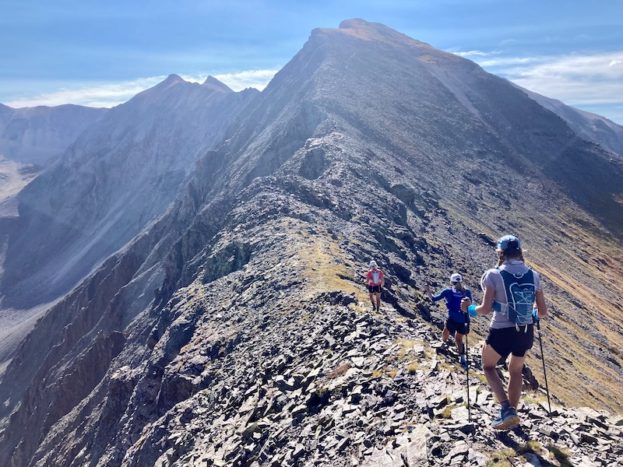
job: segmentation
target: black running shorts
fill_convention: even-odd
[[[456,332],[464,335],[469,334],[470,329],[469,328],[469,323],[459,323],[449,318],[446,321],[445,325],[449,331],[450,335],[454,336]]]
[[[379,285],[368,285],[369,293],[381,293],[381,286]]]
[[[486,341],[503,359],[507,358],[509,354],[519,357],[524,357],[527,351],[532,347],[534,338],[534,325],[530,324],[525,332],[525,326],[520,326],[518,331],[515,327],[496,329],[491,328]]]

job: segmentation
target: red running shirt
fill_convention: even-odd
[[[368,271],[367,276],[368,285],[372,286],[381,285],[383,281],[384,277],[384,274],[382,270],[378,269],[372,269]]]

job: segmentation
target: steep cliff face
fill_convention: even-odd
[[[221,142],[229,124],[257,92],[234,93],[225,86],[216,86],[212,81],[202,85],[186,82],[177,76],[172,75],[163,82],[110,111],[102,120],[85,132],[56,165],[39,177],[19,194],[19,226],[8,242],[1,287],[4,307],[27,308],[55,299],[69,290],[95,266],[126,243],[163,212],[173,200],[181,184],[193,167],[194,161],[208,149]]]
[[[353,460],[384,466],[404,457],[413,466],[424,459],[440,464],[463,460],[483,464],[509,445],[516,450],[506,457],[529,455],[553,461],[565,446],[573,459],[617,459],[618,420],[595,412],[575,419],[565,408],[545,424],[543,408],[533,401],[525,406],[526,430],[542,444],[528,446],[520,433],[496,440],[486,426],[495,408],[491,396],[473,374],[475,423],[467,423],[460,389],[464,381],[434,333],[441,315],[423,296],[424,285],[441,286],[450,270],[460,270],[472,285],[493,260],[492,237],[511,231],[523,237],[531,264],[543,274],[553,313],[544,342],[557,401],[621,410],[621,348],[619,285],[610,284],[610,273],[620,273],[621,220],[610,214],[620,207],[622,167],[600,148],[581,139],[564,121],[513,86],[473,64],[377,24],[351,19],[336,29],[315,30],[301,51],[225,128],[219,146],[204,149],[167,213],[116,253],[45,315],[22,345],[0,381],[1,465],[204,465],[295,464],[347,465]],[[388,272],[381,313],[369,313],[361,272],[372,257]],[[470,336],[473,363],[487,324],[480,321]],[[583,425],[583,436],[562,427],[566,424]],[[538,388],[538,381],[526,371],[526,383]],[[475,431],[472,447],[460,444]]]

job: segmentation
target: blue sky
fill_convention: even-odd
[[[481,64],[484,68],[538,92],[584,109],[600,113],[623,125],[623,0],[567,1],[440,0],[434,1],[403,0],[323,1],[312,2],[240,0],[218,1],[178,0],[174,1],[0,0],[0,102],[16,106],[70,103],[110,106],[126,100],[137,92],[156,83],[169,73],[177,73],[190,80],[201,80],[208,74],[215,75],[237,90],[250,85],[260,88],[299,50],[314,27],[336,27],[342,19],[356,17],[383,23],[435,47],[460,54]]]

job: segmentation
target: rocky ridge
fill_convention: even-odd
[[[608,278],[617,268],[617,222],[604,220],[614,207],[619,168],[604,151],[578,137],[563,121],[511,86],[467,62],[374,24],[354,19],[337,30],[319,30],[228,131],[221,146],[202,155],[172,207],[52,308],[22,343],[0,383],[0,465],[108,465],[212,463],[312,463],[338,465],[358,461],[378,464],[403,457],[422,460],[422,438],[429,461],[482,463],[500,456],[564,463],[563,447],[574,460],[598,463],[620,455],[618,419],[590,412],[589,419],[561,406],[549,425],[539,404],[527,403],[525,430],[499,440],[485,427],[495,407],[473,372],[474,422],[470,426],[461,407],[463,377],[438,345],[429,322],[439,323],[440,314],[421,295],[426,285],[441,286],[449,270],[461,270],[472,284],[492,260],[492,238],[511,227],[530,245],[530,261],[544,276],[552,310],[545,347],[553,392],[563,403],[593,404],[615,410],[620,406],[621,360],[617,294]],[[388,274],[383,315],[367,314],[361,267],[374,257]],[[486,322],[474,323],[474,342],[485,333]],[[587,190],[590,181],[602,177],[597,191]],[[472,452],[462,442],[473,431]],[[577,166],[582,168],[583,183],[575,183]],[[398,81],[386,85],[387,69]],[[586,366],[599,367],[599,374],[591,374]],[[569,349],[583,358],[569,359]]]
[[[159,340],[156,327],[150,338],[155,351],[142,368],[120,367],[113,373],[106,389],[110,396],[87,423],[73,429],[107,431],[118,402],[125,400],[132,409],[121,418],[125,425],[117,439],[129,439],[125,448],[98,460],[101,465],[365,465],[488,465],[499,460],[534,465],[616,465],[622,453],[623,419],[589,409],[569,409],[555,403],[553,412],[548,414],[543,389],[527,367],[525,389],[532,391],[521,408],[522,428],[506,433],[495,433],[488,425],[498,409],[482,380],[476,348],[471,351],[470,395],[471,421],[466,406],[465,374],[456,363],[458,355],[438,341],[438,331],[420,320],[396,319],[396,309],[386,306],[378,313],[362,312],[356,297],[339,292],[323,293],[276,313],[266,312],[262,303],[276,293],[270,292],[260,300],[247,301],[243,306],[214,306],[219,296],[194,283],[175,298],[166,318],[173,323]],[[92,462],[99,451],[81,449],[71,442],[58,449],[51,449],[59,440],[54,436],[39,448],[34,465],[54,465],[70,457],[76,465]],[[297,287],[282,280],[268,284],[255,276],[261,287]],[[153,421],[137,432],[131,420],[146,416]],[[78,410],[90,407],[88,399]]]
[[[466,404],[465,377],[455,364],[457,357],[437,341],[428,327],[409,322],[397,324],[385,316],[357,313],[345,305],[354,300],[351,295],[329,294],[315,298],[302,312],[311,313],[310,321],[302,325],[294,318],[285,318],[278,328],[280,333],[296,337],[283,343],[274,335],[267,346],[265,336],[256,340],[245,335],[190,343],[183,348],[189,363],[178,368],[172,393],[189,385],[199,387],[199,392],[160,420],[157,427],[143,433],[138,444],[146,448],[130,449],[123,461],[127,463],[153,463],[157,465],[450,465],[486,465],[492,461],[526,462],[532,465],[577,465],[615,465],[621,454],[622,421],[588,409],[578,409],[574,414],[561,409],[548,414],[545,402],[525,404],[520,412],[524,420],[521,428],[509,433],[495,434],[488,425],[498,409],[491,395],[474,373],[479,371],[477,363],[472,369],[470,400],[473,419],[469,422]],[[241,368],[232,354],[246,352],[247,366]],[[207,383],[214,371],[230,375],[215,383]],[[219,312],[214,319],[227,322],[227,312]],[[526,387],[539,387],[533,377]],[[166,440],[159,434],[164,430],[169,434]],[[396,312],[388,306],[382,313]]]

